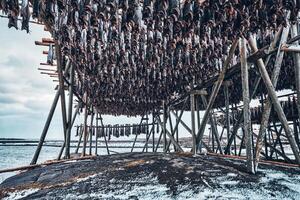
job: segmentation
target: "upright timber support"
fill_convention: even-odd
[[[92,106],[91,108],[91,117],[89,133],[89,155],[92,155],[93,137],[93,126],[94,114],[94,110]]]
[[[218,79],[213,88],[212,94],[211,94],[208,105],[204,114],[203,118],[201,122],[201,125],[197,134],[196,138],[197,148],[199,145],[201,140],[202,140],[207,122],[209,118],[209,114],[211,109],[212,108],[222,84],[225,77],[225,75],[229,66],[235,51],[239,40],[235,39],[229,51],[228,57],[226,58],[223,69],[218,78]]]
[[[243,105],[244,121],[243,126],[244,130],[244,134],[246,141],[246,145],[247,165],[247,169],[249,173],[251,173],[255,174],[254,165],[253,152],[252,135],[251,124],[250,103],[249,82],[248,68],[246,52],[246,39],[243,37],[241,37],[239,43],[240,56],[241,68],[242,88],[243,92],[243,101],[244,107]]]
[[[99,122],[98,124],[99,119],[97,110],[95,110],[95,114],[96,118],[95,117],[96,121],[96,125],[95,138],[95,154],[97,157],[98,153],[98,144],[99,130],[99,126],[98,128],[99,124]]]
[[[108,142],[106,137],[106,133],[104,133],[104,128],[103,119],[101,115],[99,114],[100,115],[100,119],[101,125],[103,129],[104,137],[105,144],[106,146],[107,154],[110,155],[109,147],[108,146]]]
[[[241,113],[238,115],[237,122],[233,125],[230,137],[227,143],[227,145],[225,149],[225,154],[230,154],[231,151],[230,150],[232,143],[232,142],[236,143],[236,137],[235,137],[237,132],[240,127],[240,125],[243,121],[243,113]],[[268,52],[270,52],[274,50],[282,32],[282,26],[276,33],[274,39],[271,44],[268,50]],[[254,82],[254,88],[251,94],[251,96],[250,100],[252,100],[256,95],[258,87],[261,81],[261,77],[259,75]],[[269,61],[270,61],[271,55],[269,55],[266,60],[266,65],[268,65]],[[249,43],[250,45],[252,44],[250,43]]]
[[[226,114],[225,112],[226,117],[224,118],[226,118],[226,122],[227,136],[227,142],[229,141],[230,133],[230,116],[229,101],[229,87],[231,84],[231,82],[227,81],[225,81],[223,85],[224,85],[224,92],[225,100]]]
[[[65,148],[66,146],[65,153],[65,157],[66,159],[70,158],[70,143],[71,139],[72,121],[72,117],[73,99],[73,94],[74,76],[74,66],[75,65],[71,64],[70,73],[70,78],[69,95],[68,113],[68,123],[66,137],[66,143]]]
[[[84,123],[83,138],[83,143],[82,156],[86,156],[86,152],[87,136],[88,132],[87,128],[88,129],[87,125],[88,111],[88,96],[86,91],[85,96],[85,102],[84,117]]]
[[[190,94],[190,99],[191,115],[191,125],[192,129],[191,130],[192,132],[192,136],[193,144],[192,152],[195,156],[196,152],[196,135],[195,130],[196,132],[195,123],[195,96],[194,94]]]
[[[152,113],[152,121],[153,127],[152,142],[152,151],[155,152],[155,120],[154,113]]]
[[[44,142],[50,125],[56,108],[61,92],[61,88],[59,86],[55,96],[49,113],[45,124],[36,150],[32,160],[30,164],[32,164],[30,165],[36,164],[37,161],[41,150]],[[70,67],[70,62],[68,62],[64,73],[66,74]]]
[[[133,152],[137,139],[138,135],[137,133],[136,135],[131,149],[131,152]],[[141,118],[139,125],[141,125],[144,119],[144,115],[145,116],[144,114]]]
[[[163,152],[166,153],[167,151],[167,145],[166,130],[166,124],[167,120],[166,109],[166,105],[164,101],[163,103],[163,127],[162,125],[163,133]]]
[[[217,150],[219,150],[221,154],[223,154],[223,150],[221,145],[220,138],[218,133],[217,126],[215,122],[215,120],[212,113],[210,111],[209,113],[209,118],[211,126],[211,130],[213,135],[212,138],[215,137],[217,142],[218,147]],[[205,108],[206,106],[207,108],[207,101],[205,95],[206,97],[207,93],[204,89],[203,92],[202,90],[200,94],[201,96],[202,102]]]
[[[300,120],[300,53],[295,52],[294,54],[293,52],[293,58],[295,65],[294,63],[295,71],[296,90],[297,96],[297,102],[298,116],[298,120]],[[299,33],[298,28],[298,23],[297,23],[292,26],[291,33],[292,38],[298,36]],[[299,42],[297,41],[293,43],[296,45],[299,45]]]
[[[265,115],[266,117],[262,119],[261,127],[260,129],[264,128],[263,125],[268,124],[270,114],[271,104],[272,103],[277,114],[279,119],[283,126],[287,137],[289,141],[294,155],[298,164],[300,164],[300,159],[299,150],[296,144],[295,139],[288,124],[288,122],[278,99],[276,93],[275,89],[277,81],[281,68],[281,62],[283,58],[283,51],[281,52],[279,47],[276,60],[272,77],[272,82],[265,67],[264,63],[261,58],[258,60],[257,65],[268,92],[268,95],[271,100],[270,106],[268,110],[266,103],[265,107],[265,111],[270,113]],[[262,140],[264,133],[265,135],[265,130],[260,130],[257,140],[255,165],[257,167],[259,160],[260,153],[262,146]],[[282,38],[280,44],[280,46],[285,42],[289,32],[289,25],[283,29]],[[257,49],[255,42],[251,36],[249,42],[250,46],[255,53]]]
[[[55,51],[57,58],[57,67],[59,83],[60,93],[61,99],[60,97],[61,103],[62,119],[63,125],[64,137],[64,141],[66,144],[67,120],[66,108],[65,97],[65,89],[63,73],[62,58],[60,46],[56,40],[55,42]],[[70,62],[69,60],[68,62]]]
[[[162,134],[164,130],[166,134],[166,136],[167,134],[172,144],[175,145],[176,149],[178,149],[179,152],[183,152],[183,150],[180,146],[176,141],[172,135],[167,129],[165,126],[165,130],[163,127],[164,127],[163,123],[160,118],[161,117],[157,116],[157,120],[158,124],[162,127],[163,131],[162,129]],[[158,145],[160,141],[160,140],[159,138]],[[166,119],[167,121],[167,116]],[[167,145],[165,146],[167,147]],[[167,150],[167,148],[165,149]]]

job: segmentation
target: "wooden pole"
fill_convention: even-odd
[[[201,122],[201,125],[198,132],[196,138],[196,142],[198,148],[199,145],[201,140],[202,140],[207,122],[209,118],[209,114],[211,109],[212,108],[218,93],[220,89],[222,84],[225,77],[226,72],[230,64],[231,60],[233,56],[239,40],[235,39],[230,49],[229,54],[225,61],[224,66],[224,67],[218,78],[218,79],[213,88],[212,94],[211,94],[208,105],[205,112]]]
[[[229,140],[225,149],[225,154],[230,154],[230,148],[232,144],[233,141],[235,145],[236,143],[236,141],[235,136],[243,120],[243,113],[240,113],[237,118],[238,119],[236,123],[233,125],[232,129],[232,133],[230,136]],[[269,48],[268,52],[272,52],[275,48],[278,41],[282,32],[282,27],[280,27],[280,28],[276,33],[274,39],[271,44]],[[253,86],[254,84],[254,88],[251,94],[251,98],[249,99],[253,99],[256,95],[258,87],[261,81],[261,77],[259,75],[255,80]],[[269,55],[266,60],[266,64],[267,66],[270,60],[271,56],[271,55]],[[249,61],[249,60],[250,59],[246,60]]]
[[[86,151],[87,137],[87,133],[88,135],[87,130],[88,132],[87,128],[88,129],[87,125],[88,111],[88,95],[86,91],[85,94],[85,104],[84,117],[84,121],[83,136],[83,142],[82,157],[85,156],[86,156]]]
[[[179,119],[179,121],[186,130],[192,135],[192,131],[191,130],[181,118],[182,117],[178,117],[173,110],[172,113],[176,118],[178,121]],[[209,146],[207,144],[203,143],[202,143],[203,145],[207,150],[207,151],[211,152],[211,150]],[[202,142],[202,140],[200,141]]]
[[[170,130],[173,137],[175,137],[175,128],[174,130],[171,116],[170,111],[171,113],[171,110],[169,106],[168,112],[167,115],[168,113],[169,122]],[[167,142],[167,148],[167,152],[170,152],[170,147],[169,149],[170,145],[169,147],[168,144],[171,142]],[[176,148],[174,144],[173,145],[174,151],[176,151]],[[176,142],[178,143],[177,140]]]
[[[179,118],[176,113],[175,119],[176,117],[176,123],[172,133],[173,137],[174,136],[176,132],[176,140],[177,144],[179,142],[178,137],[178,126],[180,122],[181,121],[177,119],[180,118],[180,120],[183,114],[183,110],[181,110]],[[167,148],[168,149],[169,149],[171,142],[172,141],[168,141]],[[170,110],[170,113],[174,113],[175,112]],[[174,146],[177,152],[177,150],[175,144]],[[168,116],[171,118],[171,115]]]
[[[196,133],[195,122],[195,96],[196,95],[192,94],[190,96],[190,100],[191,116],[191,123],[192,139],[193,143],[191,144],[193,144],[192,153],[195,155],[197,153],[196,150],[196,135],[195,131]]]
[[[107,140],[106,135],[106,133],[104,133],[104,137],[105,142],[106,146],[107,154],[110,155],[110,153]],[[103,128],[103,132],[104,132],[104,128],[103,119],[101,115],[102,114],[98,114],[100,115],[100,119],[101,125]]]
[[[224,85],[225,100],[226,114],[225,113],[226,117],[226,121],[227,135],[227,142],[228,142],[230,135],[230,115],[229,111],[230,113],[229,108],[229,92],[228,88],[229,86],[229,82],[226,82]]]
[[[165,129],[163,128],[164,126],[159,116],[158,115],[157,120],[158,124],[162,127],[163,130],[161,131],[165,131],[165,134],[168,135],[168,136],[170,139],[173,145],[174,143],[175,147],[179,150],[177,151],[183,152],[183,150],[180,146],[176,141],[172,135],[166,128],[165,126]],[[166,119],[167,121],[167,116]]]
[[[147,126],[146,129],[147,127],[146,131],[146,135],[145,133],[146,137],[146,152],[148,152],[148,144],[149,136],[148,138],[149,133],[148,124],[149,122],[148,117],[148,113],[146,116],[146,122]]]
[[[64,83],[63,72],[62,59],[61,50],[59,45],[57,41],[55,41],[55,50],[57,58],[57,67],[59,83],[60,93],[61,99],[60,97],[61,102],[62,120],[63,124],[64,138],[64,142],[66,142],[67,120],[66,109],[65,96]]]
[[[135,145],[137,140],[138,134],[136,133],[135,139],[133,143],[133,145],[131,149],[131,152],[133,152]],[[141,125],[143,121],[144,116],[144,114],[141,118],[139,125]]]
[[[155,120],[154,113],[152,113],[152,119],[153,127],[152,142],[152,151],[155,152],[155,127],[154,129],[155,124]]]
[[[244,136],[246,140],[246,145],[247,169],[249,173],[255,174],[254,166],[253,151],[251,124],[251,119],[250,102],[249,81],[248,69],[246,48],[246,39],[243,37],[241,37],[239,43],[240,56],[241,68],[242,88],[243,92],[243,101],[244,107],[243,105],[244,121],[244,126],[243,124],[244,130]]]
[[[90,127],[89,134],[90,134],[89,137],[90,135],[89,140],[90,140],[89,143],[90,143],[89,146],[89,155],[92,155],[92,149],[93,135],[92,137],[93,133],[93,126],[94,114],[94,110],[92,106],[91,111],[92,112],[91,115]]]
[[[80,134],[77,145],[77,147],[75,151],[76,155],[78,153],[82,139],[84,132],[83,134],[84,130],[84,129],[81,125],[80,127],[80,132],[79,130]]]
[[[167,145],[166,130],[166,119],[167,121],[166,116],[166,105],[164,101],[163,103],[163,127],[162,125],[163,133],[163,152],[166,153],[167,151],[167,147],[166,149]]]
[[[70,73],[70,78],[69,95],[68,113],[68,123],[66,137],[66,141],[65,158],[69,159],[70,157],[70,143],[71,139],[72,119],[73,99],[73,94],[74,76],[74,66],[75,65],[71,64]]]
[[[98,117],[98,113],[96,109],[95,111],[96,113],[96,127],[95,138],[96,136],[95,140],[96,144],[95,145],[95,154],[97,157],[98,153],[98,142],[99,130],[98,125],[99,127],[98,121],[99,121]]]
[[[293,58],[295,65],[294,63],[295,71],[296,90],[297,96],[297,102],[298,116],[298,120],[300,120],[300,53],[293,53]],[[295,37],[297,36],[299,32],[298,29],[297,24],[293,24],[295,25],[292,25],[291,33],[291,37]],[[293,43],[296,45],[299,45],[299,42],[297,41]]]
[[[300,157],[298,148],[296,144],[295,138],[291,132],[288,122],[279,101],[277,97],[275,89],[279,74],[281,69],[281,65],[283,57],[284,52],[279,50],[277,56],[272,77],[272,82],[265,67],[264,63],[261,58],[257,61],[257,65],[268,92],[269,97],[272,102],[266,103],[260,130],[257,140],[256,149],[256,154],[255,165],[256,169],[259,161],[260,152],[262,147],[262,139],[265,132],[265,128],[267,127],[269,119],[272,103],[276,112],[283,126],[295,157],[298,164],[300,164]],[[283,29],[282,38],[280,44],[281,45],[285,42],[289,32],[289,25]],[[257,48],[255,42],[251,36],[249,42],[250,46],[253,51],[257,51]]]
[[[57,105],[60,95],[60,89],[58,89],[55,96],[49,113],[45,124],[36,150],[32,160],[30,164],[31,165],[32,165],[36,164],[41,150],[47,134],[49,127],[51,122]]]
[[[214,136],[216,139],[217,144],[218,146],[217,150],[219,150],[221,154],[223,154],[223,150],[221,145],[220,138],[218,133],[217,126],[215,122],[215,120],[212,113],[210,111],[209,114],[209,118],[211,126],[213,137],[212,135],[212,140]],[[207,102],[206,97],[202,94],[201,96],[202,102],[205,108],[207,106]]]

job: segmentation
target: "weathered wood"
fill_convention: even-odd
[[[284,44],[286,45],[282,45],[281,50],[282,51],[296,53],[300,53],[300,46],[298,45],[290,45]]]
[[[162,126],[163,134],[163,148],[164,146],[163,151],[165,154],[167,151],[167,145],[166,130],[166,119],[167,121],[166,112],[166,108],[167,110],[165,102],[163,102],[163,122]]]
[[[293,53],[293,58],[295,65],[294,64],[295,70],[295,81],[297,97],[297,102],[298,116],[298,120],[300,120],[300,53],[295,53],[297,52]],[[297,36],[299,32],[298,29],[297,24],[293,24],[295,25],[292,25],[291,34],[292,37],[296,37]],[[299,45],[299,41],[295,41],[294,43],[295,45]]]
[[[106,133],[104,133],[104,140],[106,145],[107,154],[110,155],[110,152],[107,140],[106,135]],[[100,114],[99,112],[101,125],[103,128],[103,132],[104,132],[104,128],[103,119],[101,115]]]
[[[239,40],[235,39],[230,49],[228,56],[225,61],[224,66],[221,73],[220,74],[217,81],[214,86],[213,89],[212,93],[210,97],[208,105],[204,114],[203,118],[201,122],[201,125],[197,134],[197,138],[196,142],[197,146],[198,146],[203,137],[205,128],[208,120],[210,111],[213,106],[214,103],[218,93],[222,85],[225,75],[230,64],[230,62],[233,56]]]
[[[57,105],[60,95],[60,90],[57,90],[56,94],[53,101],[51,108],[49,113],[40,138],[37,148],[35,152],[32,160],[30,164],[31,165],[32,165],[36,164],[41,150],[47,134],[49,127],[51,122]]]
[[[196,135],[195,131],[196,133],[195,120],[195,95],[193,94],[191,94],[190,97],[191,114],[191,124],[192,138],[193,142],[192,143],[193,145],[192,152],[195,156],[196,152],[197,154],[196,149]]]
[[[68,113],[68,122],[66,136],[66,141],[65,158],[70,158],[70,142],[71,138],[72,122],[72,118],[73,100],[73,93],[74,77],[75,69],[74,71],[74,66],[75,65],[71,64],[70,73],[70,78],[69,95]]]
[[[165,129],[166,136],[167,134],[169,138],[172,143],[173,144],[175,145],[178,150],[178,151],[183,152],[183,150],[180,146],[176,141],[170,132],[165,128],[164,131]],[[158,115],[157,120],[158,124],[163,128],[163,124],[159,116]]]
[[[241,67],[242,88],[243,92],[243,103],[244,123],[243,128],[244,132],[244,136],[246,140],[246,145],[247,165],[247,169],[249,173],[251,173],[255,174],[254,164],[252,142],[251,120],[250,105],[249,79],[248,68],[248,66],[246,56],[247,58],[246,45],[246,39],[242,37],[239,42],[240,57]]]
[[[218,147],[217,150],[219,150],[221,154],[223,154],[223,150],[221,145],[220,138],[218,133],[217,126],[215,122],[215,120],[212,113],[210,111],[209,114],[209,118],[211,126],[212,133],[216,139]],[[207,107],[207,101],[205,96],[203,95],[201,95],[202,102],[205,107]]]
[[[235,124],[232,129],[232,133],[230,136],[229,140],[225,149],[225,154],[230,154],[230,148],[232,144],[232,142],[236,143],[235,138],[235,136],[240,126],[243,121],[243,113],[239,114],[237,122]],[[280,27],[280,28],[276,33],[274,39],[270,45],[269,48],[268,52],[270,52],[274,50],[281,34],[282,32],[282,27]],[[258,87],[261,81],[261,77],[259,76],[257,76],[253,84],[254,86],[254,88],[251,94],[251,100],[254,98],[257,92]],[[266,60],[266,66],[267,66],[270,60],[271,56],[272,55],[269,55]],[[248,60],[247,60],[248,62],[250,61]]]
[[[85,100],[84,104],[85,102],[84,115],[84,122],[83,137],[83,143],[82,156],[86,156],[86,151],[87,137],[87,133],[88,135],[87,130],[88,132],[87,128],[88,130],[87,126],[88,110],[88,96],[86,91],[85,93]]]
[[[91,110],[92,114],[91,112],[91,119],[90,123],[89,136],[90,136],[89,139],[89,144],[90,142],[89,147],[89,155],[92,155],[92,148],[93,136],[92,138],[93,134],[93,123],[95,114],[94,113],[94,109],[92,106]]]
[[[281,62],[279,62],[279,61],[283,59],[284,52],[279,50],[277,56],[278,62],[276,62],[275,63],[274,69],[272,77],[272,82],[265,67],[264,63],[261,58],[257,61],[257,65],[268,92],[269,98],[270,98],[276,112],[283,126],[292,149],[298,164],[300,164],[300,157],[298,148],[296,144],[295,139],[291,131],[289,126],[285,115],[276,94],[275,88],[273,84],[271,82],[276,83],[280,72],[281,66]],[[256,147],[256,156],[255,163],[258,163],[260,150],[261,150],[262,146],[260,142],[265,130],[261,130],[259,135]],[[289,25],[288,25],[283,29],[285,29],[282,34],[282,38],[280,44],[282,44],[285,42],[289,32]],[[250,46],[253,51],[257,51],[257,49],[254,40],[250,36],[249,42]],[[263,119],[261,126],[268,123],[268,115],[267,117]],[[267,105],[266,103],[265,109],[267,110]]]
[[[62,118],[63,128],[64,137],[64,141],[66,142],[67,126],[67,115],[66,110],[65,93],[65,89],[64,80],[63,75],[64,77],[63,71],[62,60],[62,56],[60,47],[57,41],[55,41],[55,51],[57,59],[58,81],[59,79],[60,94]],[[62,153],[61,151],[57,159],[60,159]],[[68,62],[70,62],[69,60]]]

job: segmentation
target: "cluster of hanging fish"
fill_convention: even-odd
[[[110,140],[112,135],[113,136],[117,138],[125,136],[130,137],[128,136],[132,135],[149,134],[150,130],[150,125],[152,128],[152,124],[147,124],[141,123],[143,124],[132,124],[118,125],[120,124],[112,125],[107,125],[102,127],[98,127],[94,126],[91,128],[89,125],[88,128],[93,137],[97,133],[99,138],[106,136]],[[81,125],[76,127],[76,136],[78,136],[82,134],[84,129],[84,125]],[[160,130],[159,124],[154,124],[154,129],[157,132],[161,131]]]
[[[41,1],[33,0],[33,12],[35,17],[40,18],[49,26],[54,37],[60,43],[63,55],[70,58],[75,67],[77,92],[83,96],[86,92],[92,104],[97,106],[99,111],[104,114],[125,115],[139,115],[160,108],[163,100],[167,103],[181,94],[188,92],[196,85],[219,73],[227,56],[231,44],[234,38],[251,33],[257,34],[257,38],[262,43],[269,41],[274,37],[274,33],[279,26],[285,23],[286,10],[291,10],[291,19],[295,20],[299,5],[292,0],[217,0],[141,0],[47,0]],[[10,14],[15,10],[1,4],[0,10]],[[231,64],[237,63],[238,51]]]

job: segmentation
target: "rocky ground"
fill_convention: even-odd
[[[154,199],[262,199],[299,199],[300,195],[300,170],[295,168],[290,168],[278,167],[267,165],[262,165],[258,175],[249,175],[245,170],[243,161],[234,160],[202,155],[196,157],[189,154],[166,154],[141,153],[139,154],[122,154],[107,156],[100,156],[91,160],[73,161],[44,166],[23,172],[4,181],[0,186],[0,198],[9,199]]]

